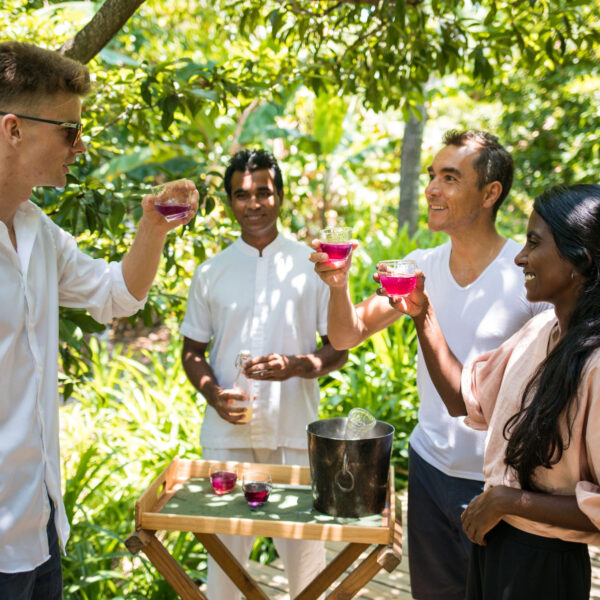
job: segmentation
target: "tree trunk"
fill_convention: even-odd
[[[106,0],[102,6],[86,26],[60,48],[59,52],[70,58],[86,64],[104,48],[145,0]]]
[[[397,215],[399,229],[408,222],[408,231],[411,236],[416,232],[418,220],[419,177],[421,170],[421,149],[426,118],[426,111],[424,105],[419,105],[418,108],[421,114],[421,119],[416,118],[411,112],[410,120],[406,123],[403,138],[401,154],[400,183],[400,196]]]

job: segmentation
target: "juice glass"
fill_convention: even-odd
[[[242,417],[236,423],[245,424],[251,421],[252,413],[252,400],[249,395],[245,395],[242,399],[228,399],[228,405],[233,408],[234,408],[237,415]]]
[[[224,495],[230,493],[233,489],[237,480],[237,472],[228,469],[222,465],[218,464],[210,466],[209,475],[213,490],[216,495]]]
[[[154,204],[159,213],[169,222],[187,217],[192,207],[192,200],[193,190],[188,184],[188,180],[184,179],[179,179],[152,187],[150,192],[154,197]]]
[[[248,471],[243,473],[243,479],[242,486],[247,503],[252,510],[263,506],[267,501],[271,490],[272,480],[269,473],[261,471]]]
[[[411,260],[395,260],[385,260],[378,263],[377,268],[381,285],[388,295],[397,296],[402,296],[407,295],[416,287],[416,272],[417,266],[415,261]]]
[[[349,256],[352,249],[352,228],[348,227],[330,227],[320,230],[319,234],[320,248],[321,251],[328,254],[329,259],[334,262],[340,261],[342,262]]]

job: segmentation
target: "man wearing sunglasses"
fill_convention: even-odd
[[[143,199],[143,213],[133,245],[120,264],[89,257],[78,250],[74,238],[54,224],[29,198],[35,186],[64,187],[71,163],[86,149],[81,137],[81,98],[91,90],[87,68],[56,53],[29,44],[0,42],[0,598],[15,600],[62,599],[62,581],[59,545],[64,547],[70,530],[61,497],[57,384],[59,306],[86,308],[97,321],[108,323],[112,318],[132,315],[143,306],[158,267],[166,235],[172,229],[189,221],[196,212],[198,195],[194,188],[194,207],[188,217],[168,223],[155,209],[151,196]]]

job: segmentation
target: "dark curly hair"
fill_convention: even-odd
[[[234,172],[239,171],[243,173],[247,171],[252,172],[265,169],[269,170],[273,176],[276,190],[281,198],[283,189],[283,181],[281,171],[276,159],[272,154],[262,149],[245,149],[235,153],[230,160],[224,175],[224,186],[229,199],[232,191],[231,184],[232,177]]]

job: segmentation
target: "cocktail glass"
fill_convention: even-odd
[[[216,495],[224,495],[230,493],[233,489],[237,480],[237,471],[228,469],[224,465],[218,464],[212,464],[209,470],[209,476],[213,490]]]
[[[252,400],[249,395],[244,394],[243,398],[237,399],[228,399],[228,405],[235,410],[231,413],[241,418],[235,422],[241,424],[245,424],[251,421],[252,413]]]
[[[154,204],[159,213],[169,222],[187,217],[192,207],[192,200],[193,190],[186,179],[179,179],[155,186],[151,188],[151,195],[154,196]]]
[[[319,231],[320,250],[328,255],[331,262],[338,263],[343,263],[350,254],[352,249],[352,228],[348,227],[328,227]]]
[[[378,263],[377,268],[379,279],[381,285],[388,295],[395,296],[403,296],[407,295],[415,288],[417,279],[416,274],[417,265],[415,261],[411,260],[385,260]]]
[[[263,506],[267,501],[271,490],[272,480],[268,472],[251,470],[244,472],[242,486],[248,506],[253,510]]]

